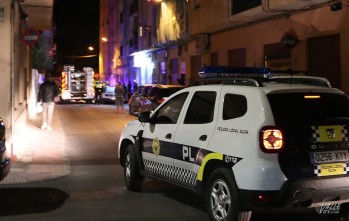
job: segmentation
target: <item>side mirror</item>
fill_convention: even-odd
[[[146,112],[141,112],[138,116],[138,120],[142,123],[149,123],[147,122],[151,123],[150,112],[148,111],[144,111]]]

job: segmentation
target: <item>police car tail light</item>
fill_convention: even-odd
[[[260,134],[260,147],[263,152],[268,153],[278,153],[283,149],[284,143],[283,135],[280,129],[273,127],[265,127],[261,129]]]

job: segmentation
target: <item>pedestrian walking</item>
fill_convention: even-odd
[[[60,91],[58,87],[50,78],[50,73],[46,73],[44,83],[40,85],[38,97],[38,101],[41,103],[43,108],[42,113],[42,124],[41,129],[52,130],[52,118],[55,104],[54,99],[59,95]]]
[[[125,92],[124,88],[119,81],[117,85],[115,88],[115,98],[117,110],[117,114],[118,113],[124,114],[125,113],[124,108],[124,96]]]

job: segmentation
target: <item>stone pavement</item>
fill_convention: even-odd
[[[6,142],[7,150],[12,156],[12,163],[10,173],[4,180],[0,182],[0,186],[3,184],[10,184],[34,182],[57,178],[70,174],[71,170],[69,161],[65,149],[65,135],[57,112],[55,109],[53,117],[52,131],[43,130],[40,128],[41,124],[41,116],[39,113],[34,119],[26,120],[21,120],[22,122],[17,123],[13,132],[13,140],[12,145]]]

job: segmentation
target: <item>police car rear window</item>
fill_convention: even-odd
[[[288,94],[273,94],[267,95],[271,106],[275,121],[277,125],[311,125],[340,123],[349,124],[349,100],[347,96],[342,94],[317,93],[312,94],[306,93],[292,93]]]

